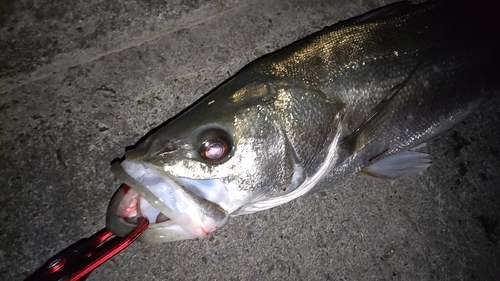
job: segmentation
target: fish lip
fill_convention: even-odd
[[[160,223],[149,224],[148,228],[138,237],[138,241],[150,244],[155,243],[161,243],[182,240],[199,238],[187,232],[179,232],[180,228],[171,219]],[[118,206],[126,193],[124,189],[129,187],[124,184],[116,191],[109,204],[106,216],[106,228],[113,232],[117,236],[122,237],[134,230],[137,224],[121,217],[117,213]]]
[[[228,216],[227,211],[219,206],[214,202],[208,201],[212,208],[210,210],[214,209],[212,205],[217,206],[215,211],[222,209],[222,212],[215,212],[214,218],[210,218],[197,225],[196,221],[200,222],[200,219],[197,220],[184,213],[179,213],[171,209],[165,204],[161,202],[162,200],[150,191],[148,186],[136,179],[138,174],[130,173],[130,167],[124,169],[123,165],[130,165],[131,161],[124,160],[122,163],[115,163],[111,168],[112,173],[121,181],[124,183],[118,190],[113,197],[109,205],[106,220],[107,228],[117,235],[122,236],[131,231],[137,225],[133,222],[120,216],[118,208],[125,195],[124,188],[127,186],[141,197],[152,207],[159,213],[162,213],[169,219],[158,223],[150,223],[147,230],[142,234],[139,240],[147,243],[166,242],[179,240],[203,238],[224,224]],[[176,181],[168,176],[164,177],[175,184],[179,188],[183,188]],[[133,165],[140,165],[143,169],[145,165],[133,160]],[[196,211],[188,213],[198,215]],[[140,208],[137,204],[135,208]]]

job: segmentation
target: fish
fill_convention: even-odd
[[[379,179],[394,179],[424,172],[431,164],[430,156],[420,150],[428,141],[458,124],[500,89],[500,46],[497,33],[500,29],[499,4],[492,0],[470,1],[429,0],[424,2],[406,1],[397,2],[330,26],[254,61],[181,113],[150,132],[111,166],[111,171],[122,184],[109,203],[105,226],[116,235],[123,236],[135,227],[139,217],[146,217],[151,223],[138,240],[147,243],[157,243],[204,238],[224,225],[229,217],[249,214],[279,206],[324,188],[341,188],[341,180],[358,175]]]

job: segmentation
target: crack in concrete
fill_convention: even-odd
[[[191,13],[188,18],[197,18],[198,20],[183,26],[178,26],[171,30],[166,27],[153,34],[148,34],[147,38],[141,38],[141,35],[137,38],[123,42],[120,46],[108,51],[96,50],[99,46],[95,48],[84,50],[78,53],[67,53],[58,55],[52,63],[43,66],[29,73],[23,73],[14,77],[4,77],[0,78],[0,94],[4,94],[13,90],[46,78],[61,71],[84,64],[99,60],[104,57],[148,44],[149,44],[184,29],[191,29],[220,17],[228,13],[239,10],[250,5],[252,3],[242,3],[244,4],[227,9],[215,14],[207,16],[202,16],[194,17]],[[193,13],[199,12],[201,9],[193,11]],[[202,14],[207,15],[206,11]]]

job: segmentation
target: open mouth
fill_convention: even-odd
[[[132,189],[127,185],[122,188],[124,194],[123,198],[120,202],[117,208],[117,215],[123,218],[127,222],[132,224],[136,224],[139,217],[143,217],[147,218],[150,224],[157,224],[165,222],[170,220],[166,215],[162,213],[158,210],[153,207],[142,197],[137,192]]]
[[[219,180],[199,180],[175,178],[153,167],[140,163],[124,160],[123,162],[113,165],[111,169],[115,176],[124,183],[114,196],[108,208],[107,219],[107,227],[117,235],[121,236],[135,226],[139,217],[146,217],[150,222],[148,229],[138,239],[145,242],[164,242],[177,240],[201,238],[206,236],[224,224],[228,216],[227,208],[230,203],[226,186]]]

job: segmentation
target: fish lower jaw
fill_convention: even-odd
[[[148,227],[150,229],[175,229],[175,232],[182,233],[183,239],[188,239],[203,238],[211,233],[207,231],[201,226],[189,227],[190,231],[184,229],[188,224],[192,225],[189,218],[186,216],[184,221],[186,222],[183,227],[178,223],[172,220],[163,213],[155,208],[136,191],[125,185],[124,188],[124,196],[120,201],[116,210],[116,213],[123,221],[132,225],[137,225],[139,217],[146,217],[150,223]]]
[[[181,240],[202,238],[209,234],[201,227],[197,227],[197,232],[189,231],[160,212],[156,210],[141,210],[148,206],[140,203],[146,201],[134,190],[124,184],[119,189],[111,201],[107,211],[106,220],[106,227],[117,236],[125,236],[136,227],[138,218],[142,216],[147,218],[151,222],[146,230],[138,239],[138,241],[149,243],[161,243]]]

